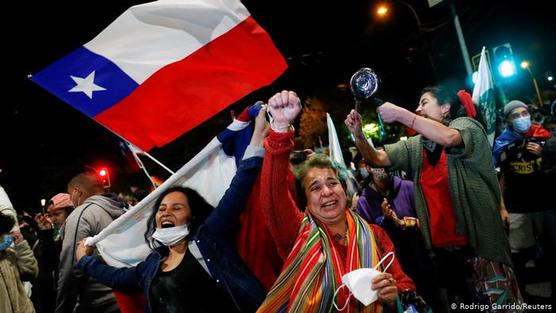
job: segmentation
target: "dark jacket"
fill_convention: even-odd
[[[414,199],[414,182],[407,180],[403,180],[396,176],[392,176],[393,182],[393,186],[389,195],[386,197],[399,218],[406,217],[416,217]],[[381,194],[373,189],[369,186],[366,186],[363,190],[357,204],[357,211],[367,222],[382,225],[384,217],[382,211],[381,205],[384,198]]]
[[[259,157],[253,157],[242,161],[228,189],[218,205],[202,225],[194,231],[193,237],[207,265],[211,275],[218,285],[229,295],[240,311],[245,312],[254,312],[258,307],[264,298],[266,292],[238,255],[234,247],[234,233],[237,229],[240,213],[244,209],[252,187],[263,159]],[[131,268],[117,268],[106,265],[98,257],[90,256],[82,257],[77,265],[85,274],[94,277],[99,281],[115,289],[127,292],[142,290],[147,298],[147,312],[151,312],[149,294],[150,283],[158,271],[162,256],[161,251],[162,247],[152,252],[146,260]]]

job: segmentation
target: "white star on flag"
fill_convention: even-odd
[[[86,94],[91,100],[92,98],[94,90],[95,91],[102,91],[107,89],[97,85],[94,83],[95,71],[92,71],[87,77],[83,78],[70,75],[70,76],[74,81],[77,84],[73,88],[68,91],[71,92],[82,92]]]

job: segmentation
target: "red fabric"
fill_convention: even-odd
[[[289,154],[293,146],[293,132],[278,133],[271,130],[265,142],[266,153],[261,176],[261,190],[260,199],[268,229],[278,248],[279,254],[285,261],[297,238],[303,216],[288,191]],[[400,263],[395,259],[388,272],[392,274],[400,290],[416,290],[413,281],[402,271]],[[384,255],[394,250],[393,244],[386,233],[379,227],[375,225],[370,225],[379,243],[380,254]]]
[[[94,119],[119,135],[146,151],[156,146],[161,146],[170,142],[198,125],[251,92],[269,84],[287,68],[287,64],[273,44],[269,36],[255,21],[252,17],[248,17],[237,26],[180,61],[165,66],[151,76],[129,95],[117,104],[94,117]]]
[[[113,291],[114,296],[116,300],[121,313],[141,313],[145,311],[146,301],[142,292],[134,293],[125,293],[117,291]]]
[[[418,132],[412,128],[408,128],[410,127],[406,128],[406,134],[408,137],[412,137],[418,134]]]
[[[266,153],[261,175],[261,192],[260,197],[266,223],[273,239],[277,247],[279,255],[284,263],[296,240],[303,216],[297,207],[293,199],[288,191],[288,174],[290,170],[289,155],[294,145],[293,140],[294,133],[292,131],[285,133],[280,133],[276,132],[271,129],[268,136],[265,141],[265,145]]]
[[[410,290],[415,291],[416,287],[414,283],[411,278],[404,273],[400,264],[397,258],[395,258],[393,263],[387,271],[392,274],[393,278],[396,280],[398,289],[399,291],[403,291]],[[375,235],[380,249],[380,253],[381,257],[392,251],[395,252],[395,247],[391,240],[387,234],[380,226],[373,224],[369,224]]]
[[[532,124],[528,131],[528,132],[523,136],[527,138],[531,138],[548,139],[552,137],[552,136],[551,132],[550,132],[541,126],[536,124]]]
[[[473,103],[471,95],[466,91],[464,90],[458,90],[457,94],[466,111],[468,117],[476,118],[476,109],[474,104]]]
[[[420,177],[420,183],[428,208],[430,229],[432,245],[436,247],[463,246],[468,245],[468,237],[456,233],[456,219],[449,188],[447,161],[446,153],[443,150],[440,159],[435,166],[429,164],[426,152],[423,149],[423,160],[422,171]]]
[[[262,284],[266,291],[269,291],[280,273],[283,262],[279,255],[275,244],[266,225],[260,202],[260,177],[258,177],[254,185],[246,208],[242,213],[240,217],[240,223],[241,225],[236,244],[237,249],[239,254],[246,263],[248,267]]]

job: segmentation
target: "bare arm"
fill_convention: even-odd
[[[353,109],[348,115],[345,121],[346,125],[353,135],[355,140],[356,145],[366,162],[370,162],[372,166],[379,167],[387,167],[391,165],[391,162],[386,152],[381,150],[376,149],[370,145],[364,136],[361,126],[361,115]]]
[[[450,128],[432,119],[420,116],[405,109],[397,106],[389,102],[386,102],[377,109],[377,110],[383,121],[388,123],[399,122],[413,129],[427,138],[445,147],[451,147],[458,146],[463,143],[460,133],[455,129]]]

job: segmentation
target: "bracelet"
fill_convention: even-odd
[[[414,116],[412,120],[410,128],[412,128],[413,130],[414,124],[417,116],[415,113]]]
[[[291,124],[287,124],[287,125],[282,127],[278,127],[273,123],[271,123],[271,127],[274,131],[284,133],[282,132],[286,132],[291,129]]]

